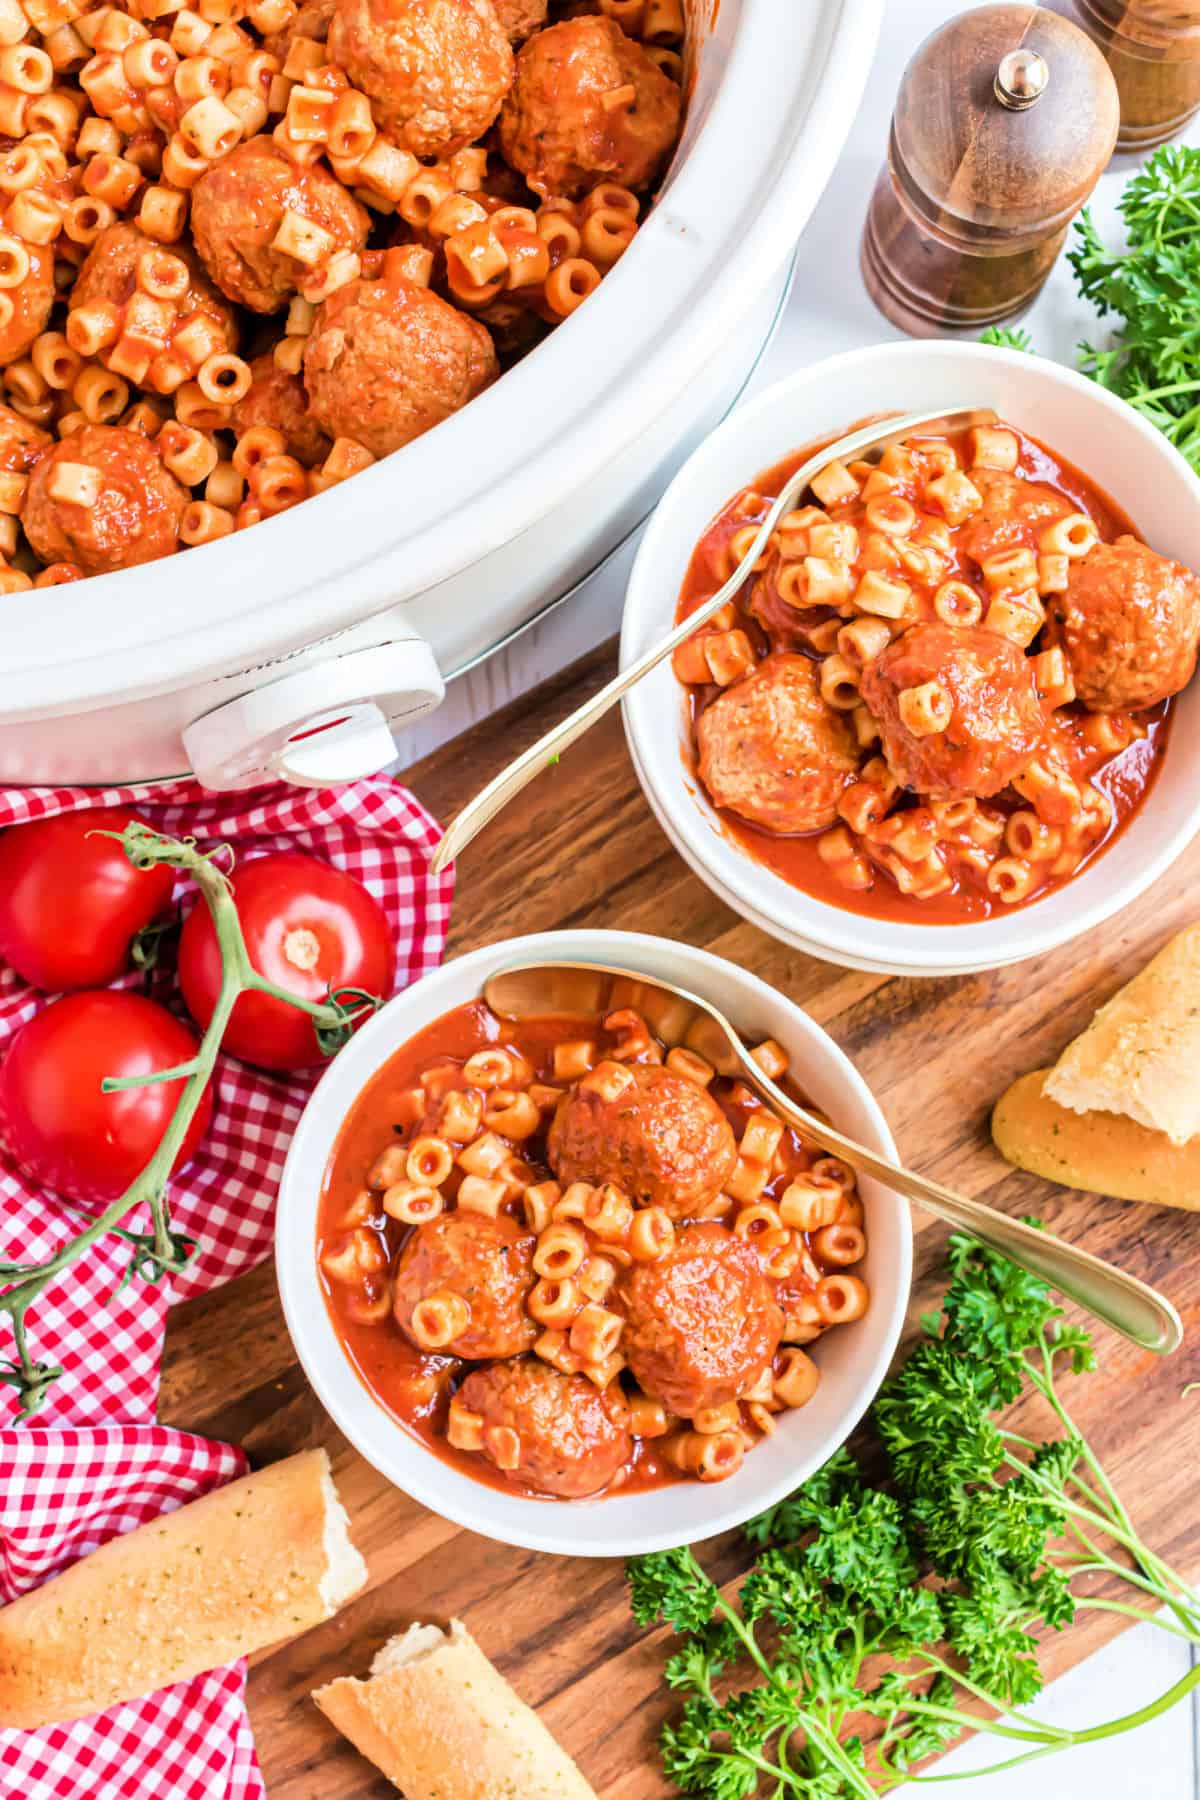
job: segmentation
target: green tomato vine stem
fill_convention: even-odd
[[[40,1263],[0,1263],[0,1280],[12,1283],[0,1296],[0,1313],[10,1317],[16,1357],[0,1375],[0,1379],[19,1393],[19,1418],[34,1414],[63,1370],[36,1361],[28,1342],[28,1312],[45,1290],[140,1205],[150,1206],[152,1229],[145,1233],[119,1232],[135,1248],[128,1275],[152,1282],[185,1269],[196,1245],[171,1229],[167,1188],[173,1166],[214,1069],[224,1034],[237,999],[248,990],[265,993],[312,1016],[322,1052],[332,1055],[349,1036],[354,1024],[383,1001],[358,989],[333,990],[325,1003],[304,1000],[260,976],[251,965],[228,877],[214,862],[221,849],[205,853],[193,841],[166,838],[135,822],[116,836],[131,863],[140,870],[166,864],[193,878],[213,921],[221,958],[222,979],[214,1011],[193,1060],[147,1077],[108,1078],[101,1084],[105,1093],[183,1078],[185,1083],[171,1119],[152,1157],[127,1190]]]

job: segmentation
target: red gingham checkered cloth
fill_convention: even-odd
[[[137,1280],[118,1293],[130,1252],[121,1239],[107,1236],[35,1304],[27,1318],[34,1355],[66,1370],[30,1423],[19,1424],[13,1390],[0,1386],[0,1601],[10,1600],[111,1538],[247,1471],[241,1451],[154,1424],[166,1306],[231,1279],[264,1260],[270,1251],[275,1194],[292,1131],[317,1075],[276,1077],[222,1057],[213,1082],[214,1124],[192,1163],[170,1186],[172,1224],[200,1242],[186,1273],[154,1287]],[[448,921],[453,876],[431,877],[428,866],[440,830],[409,793],[387,777],[377,777],[332,791],[274,787],[230,796],[209,795],[189,781],[109,791],[29,788],[0,792],[0,827],[92,806],[127,805],[165,834],[234,844],[239,862],[269,849],[294,848],[323,857],[359,877],[385,907],[397,945],[397,984],[403,987],[438,964]],[[262,1800],[263,1790],[243,1701],[246,1668],[240,1663],[75,1724],[27,1733],[0,1730],[0,1795],[29,1800]],[[44,1258],[64,1236],[70,1215],[22,1176],[0,1147],[0,1261]],[[0,965],[0,1051],[44,1000]],[[0,1357],[8,1359],[7,1318],[0,1314]],[[170,994],[170,970],[158,976],[158,998]],[[125,1223],[144,1229],[149,1210]]]

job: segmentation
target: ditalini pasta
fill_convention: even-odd
[[[330,1315],[353,1364],[379,1401],[432,1449],[478,1478],[564,1499],[685,1479],[724,1480],[787,1410],[808,1403],[819,1381],[819,1362],[802,1349],[867,1310],[865,1217],[852,1170],[806,1143],[739,1081],[720,1076],[688,1022],[664,1012],[662,993],[613,977],[591,1012],[500,1021],[479,1001],[445,1015],[397,1052],[351,1109],[331,1162],[321,1203],[317,1254]],[[787,1055],[772,1041],[754,1051],[766,1073],[787,1080]]]
[[[106,572],[215,540],[299,504],[403,447],[464,405],[585,301],[627,249],[680,132],[684,15],[676,0],[534,0],[522,7],[437,7],[415,0],[173,0],[123,0],[88,10],[76,0],[12,0],[0,27],[0,315],[0,584],[7,593]]]

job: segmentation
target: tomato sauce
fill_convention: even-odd
[[[1125,749],[1105,752],[1088,744],[1081,729],[1088,713],[1076,702],[1053,713],[1046,740],[1077,781],[1090,781],[1112,803],[1111,819],[1069,876],[1045,884],[1023,901],[1005,902],[974,879],[956,878],[947,892],[920,897],[904,893],[884,872],[876,871],[873,885],[861,891],[844,885],[818,851],[819,832],[790,835],[761,828],[726,807],[713,806],[727,836],[747,854],[793,886],[833,906],[867,916],[911,924],[938,926],[981,921],[1030,905],[1097,860],[1113,844],[1146,799],[1159,774],[1169,741],[1172,701],[1129,716],[1139,733]],[[681,622],[718,591],[732,567],[732,539],[747,525],[761,522],[789,478],[827,439],[800,449],[758,476],[714,519],[694,549],[677,603],[676,620]],[[1026,433],[1015,432],[1021,448],[1017,476],[1061,495],[1073,509],[1090,514],[1104,543],[1137,531],[1125,513],[1085,474]],[[759,578],[751,576],[734,602],[735,625],[746,633],[759,660],[778,650],[816,655],[789,626],[795,615],[783,598],[761,598],[755,614],[747,606]],[[704,792],[696,750],[695,725],[722,688],[715,684],[687,686],[690,725],[688,770]],[[956,532],[948,564],[938,580],[959,580],[985,594],[976,566],[959,547]],[[984,802],[988,810],[1003,817],[1029,805],[1010,788]],[[965,467],[969,467],[968,432],[947,435]],[[930,592],[917,587],[921,618],[932,618]],[[917,805],[919,798],[909,790],[893,807],[893,814]]]
[[[340,1222],[362,1190],[367,1171],[387,1142],[408,1140],[420,1126],[414,1099],[423,1075],[444,1067],[449,1085],[468,1086],[460,1067],[476,1051],[493,1046],[521,1051],[544,1073],[555,1044],[580,1035],[578,1018],[546,1018],[522,1022],[519,1030],[499,1020],[482,1000],[462,1005],[426,1027],[392,1056],[359,1096],[343,1124],[326,1169],[318,1221],[318,1272],[331,1320],[357,1376],[390,1416],[439,1458],[474,1479],[504,1491],[538,1499],[550,1498],[508,1480],[485,1459],[450,1446],[445,1435],[449,1401],[465,1370],[458,1358],[423,1353],[407,1340],[391,1316],[381,1323],[363,1324],[353,1317],[346,1292],[327,1278],[321,1266],[321,1253],[339,1238]],[[411,1231],[375,1211],[369,1224],[386,1246],[389,1262],[398,1255]],[[673,1470],[660,1466],[652,1454],[638,1455],[633,1475],[642,1487],[677,1478]],[[651,1440],[636,1440],[635,1453],[652,1452]]]
[[[429,1451],[465,1475],[503,1491],[543,1500],[553,1498],[504,1476],[485,1456],[453,1447],[445,1436],[451,1399],[476,1364],[452,1356],[421,1352],[402,1332],[391,1310],[369,1323],[359,1316],[364,1298],[369,1302],[385,1283],[368,1278],[362,1288],[328,1276],[322,1258],[345,1245],[350,1227],[368,1230],[378,1241],[391,1269],[413,1230],[382,1212],[382,1195],[365,1189],[368,1172],[387,1145],[407,1145],[416,1135],[433,1130],[445,1094],[470,1088],[463,1066],[475,1052],[496,1047],[522,1055],[534,1069],[533,1083],[552,1083],[555,1045],[594,1037],[608,1055],[615,1040],[602,1023],[610,1008],[583,1019],[578,1013],[500,1020],[481,999],[461,1005],[430,1024],[399,1049],[368,1083],[349,1111],[328,1160],[319,1204],[316,1258],[325,1305],[340,1342],[358,1378],[389,1415]],[[685,1478],[660,1453],[653,1438],[633,1437],[633,1452],[616,1481],[622,1493],[648,1489]],[[810,1170],[823,1154],[786,1126],[761,1199],[774,1202],[793,1179]],[[750,1116],[764,1105],[743,1082],[717,1077],[710,1090],[740,1141]],[[774,1283],[776,1300],[786,1310],[813,1292],[816,1277],[827,1272],[811,1251],[796,1269]],[[541,1182],[551,1178],[545,1151],[549,1112],[536,1135],[512,1146]],[[463,1177],[457,1165],[442,1189],[448,1211]],[[522,1201],[517,1195],[502,1209],[522,1220]],[[652,1039],[648,1055],[629,1060],[659,1060],[662,1042]],[[781,1082],[800,1103],[810,1104],[785,1074]],[[612,982],[609,1006],[630,983]]]

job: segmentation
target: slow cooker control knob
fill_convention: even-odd
[[[222,704],[184,728],[182,738],[196,781],[211,791],[232,791],[281,780],[312,787],[335,785],[381,771],[395,758],[392,728],[425,715],[440,703],[446,691],[431,648],[422,638],[406,638],[345,652],[281,677]]]

